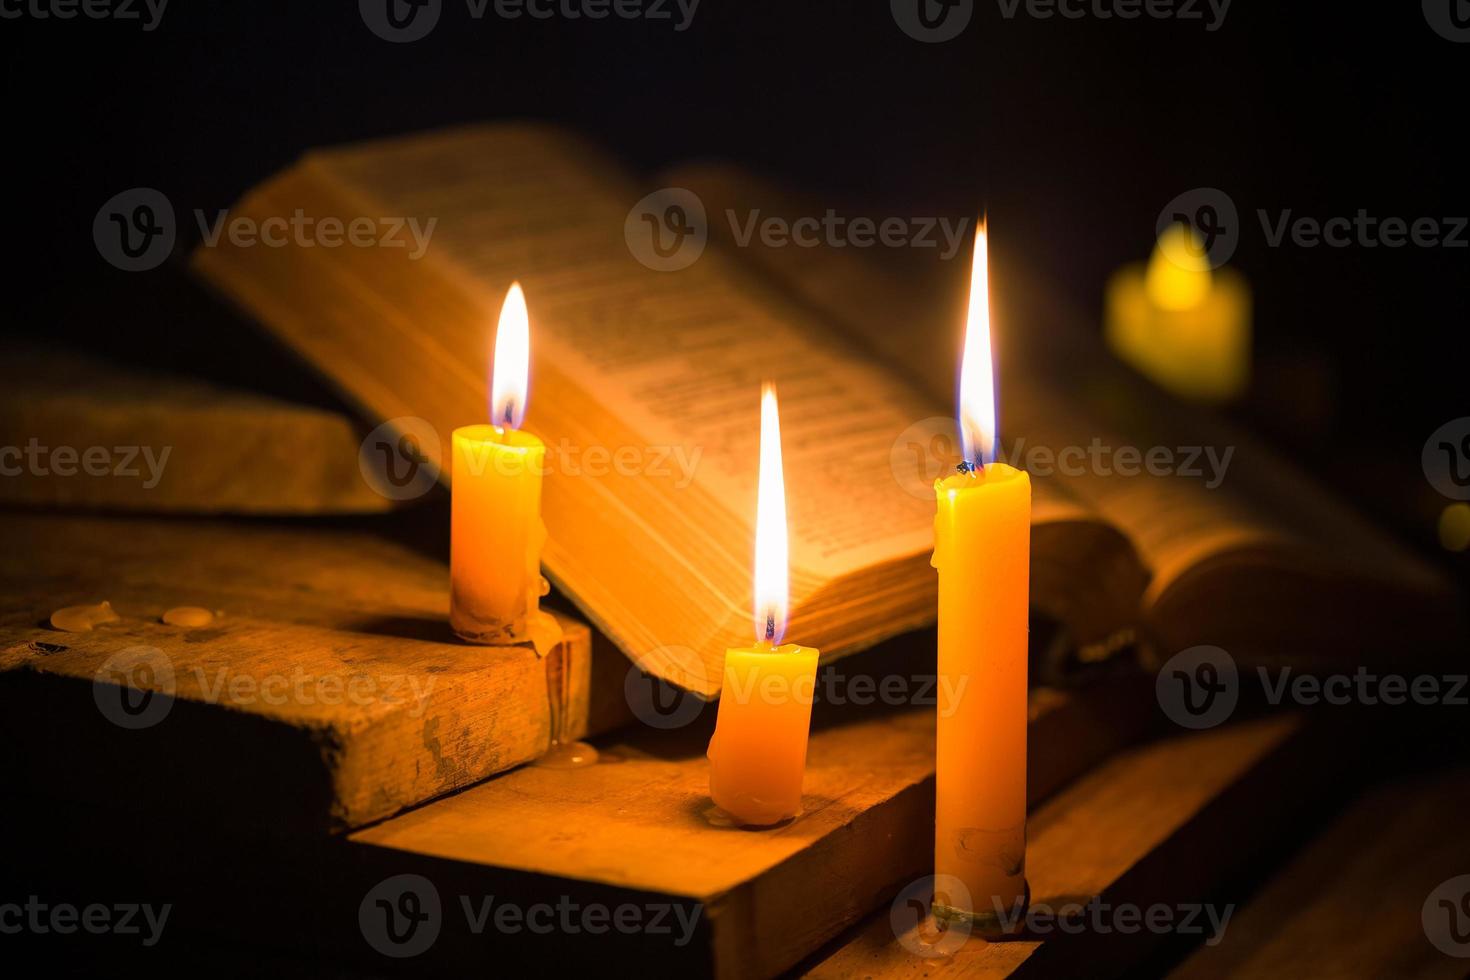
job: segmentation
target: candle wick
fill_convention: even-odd
[[[983,466],[981,463],[968,460],[962,460],[957,466],[958,472],[962,474],[969,474],[973,475],[981,470]]]
[[[774,643],[775,630],[774,617],[774,613],[768,612],[766,619],[765,634],[765,639],[769,642]]]

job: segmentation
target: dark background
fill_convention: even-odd
[[[1003,17],[997,0],[978,0],[970,27],[949,43],[922,44],[899,30],[887,2],[702,0],[687,32],[668,21],[470,18],[463,0],[446,0],[437,29],[414,44],[389,44],[368,32],[354,2],[213,4],[173,0],[152,33],[137,21],[6,19],[6,186],[19,219],[5,242],[10,328],[171,363],[229,364],[267,387],[296,382],[280,360],[220,356],[234,345],[214,303],[172,266],[149,273],[123,273],[104,263],[91,242],[92,216],[113,193],[139,185],[163,190],[180,214],[179,259],[191,243],[193,209],[217,210],[312,146],[474,120],[520,117],[553,120],[583,131],[640,170],[700,157],[724,158],[880,214],[965,213],[982,206],[1009,231],[1006,246],[1086,310],[1099,311],[1104,280],[1120,264],[1147,256],[1159,210],[1178,193],[1205,185],[1223,189],[1240,209],[1241,239],[1233,261],[1255,288],[1259,385],[1237,415],[1426,550],[1436,550],[1433,522],[1444,504],[1420,474],[1419,451],[1434,428],[1465,413],[1466,248],[1268,247],[1255,209],[1309,216],[1445,217],[1470,214],[1458,167],[1469,48],[1436,35],[1418,4],[1314,5],[1235,0],[1218,31],[1197,20]]]

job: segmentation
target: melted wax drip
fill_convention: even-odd
[[[570,698],[570,678],[564,662],[569,654],[566,644],[560,644],[546,656],[546,684],[549,702],[549,721],[551,732],[551,743],[548,752],[531,763],[534,767],[552,769],[576,769],[596,765],[599,758],[598,749],[581,740],[563,741],[565,707]]]

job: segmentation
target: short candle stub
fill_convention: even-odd
[[[1008,907],[996,908],[993,903],[990,909],[969,911],[935,901],[931,903],[931,909],[936,919],[967,924],[972,934],[991,942],[1023,937],[1025,927],[1025,920],[1030,906],[1031,894],[1029,882],[1023,879],[1023,894]]]
[[[480,423],[455,429],[452,436],[452,481],[449,624],[456,635],[473,644],[503,646],[535,643],[540,651],[538,632],[539,601],[550,589],[540,572],[540,556],[547,536],[539,507],[546,446],[533,434]]]
[[[762,640],[753,647],[728,649],[715,729],[708,748],[710,798],[733,824],[754,828],[778,826],[797,817],[802,811],[802,793],[811,713],[819,651],[791,643],[775,647]]]

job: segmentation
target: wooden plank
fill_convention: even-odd
[[[170,927],[175,938],[336,951],[375,972],[402,965],[415,974],[545,969],[631,972],[646,976],[769,976],[786,969],[875,906],[932,861],[932,710],[875,711],[857,706],[822,705],[811,742],[805,812],[786,825],[758,832],[732,828],[711,813],[704,753],[713,712],[673,731],[638,729],[599,744],[604,762],[578,771],[523,767],[369,828],[321,842],[270,840],[208,825],[180,828],[145,814],[124,816],[24,803],[15,808],[34,851],[0,858],[0,865],[33,863],[10,878],[47,893],[112,881],[136,895],[165,896],[176,904]],[[1033,794],[1048,795],[1117,744],[1149,714],[1131,710],[1117,729],[1099,723],[1128,700],[1114,689],[1082,695],[1048,692],[1038,697],[1033,725]],[[689,934],[610,929],[600,934],[558,923],[549,934],[476,925],[473,917],[487,899],[525,909],[538,904],[587,909],[676,909],[693,925]],[[397,963],[368,940],[362,909],[400,874],[427,880],[439,905],[429,949]]]
[[[718,819],[708,798],[706,747],[709,726],[616,744],[605,751],[619,762],[576,772],[524,769],[351,836],[351,842],[390,853],[400,867],[411,857],[448,861],[486,893],[527,875],[553,882],[573,896],[598,887],[702,908],[707,952],[699,957],[717,977],[769,976],[788,968],[859,917],[932,861],[933,783],[933,716],[931,711],[909,711],[815,730],[810,747],[803,814],[789,824],[760,833],[737,829]],[[1043,798],[1136,733],[1148,714],[1131,710],[1114,726],[1096,723],[1128,699],[1113,689],[1082,695],[1038,692],[1033,719],[1033,797]],[[481,964],[499,963],[519,951],[509,943]],[[1075,737],[1083,728],[1091,733],[1085,742]]]
[[[1470,874],[1470,838],[1465,833],[1465,814],[1470,811],[1470,770],[1459,770],[1392,780],[1361,797],[1276,873],[1231,921],[1228,943],[1200,947],[1169,976],[1174,980],[1227,976],[1243,978],[1297,976],[1464,977],[1470,942],[1454,942],[1447,916],[1453,911],[1462,936],[1467,927],[1462,902],[1470,883],[1438,892],[1447,880]],[[1460,951],[1455,957],[1431,943],[1424,921],[1426,904],[1441,941]],[[1438,905],[1440,898],[1451,902],[1451,910]]]
[[[1127,902],[1141,908],[1204,901],[1208,888],[1268,839],[1289,829],[1291,815],[1330,782],[1332,768],[1312,733],[1294,716],[1278,716],[1206,732],[1177,736],[1127,751],[1100,767],[1041,808],[1029,825],[1028,872],[1035,906],[1057,909],[1096,896],[1111,907]],[[931,958],[916,952],[932,941],[932,923],[896,931],[886,906],[840,943],[807,965],[806,975],[817,978],[918,978],[941,968],[946,975],[972,977],[1110,975],[1138,962],[1164,937],[1143,929],[1131,934],[1088,929],[1074,936],[1055,929],[1015,941],[989,943],[971,935],[948,956]]]
[[[0,503],[134,511],[297,515],[384,512],[394,503],[370,487],[359,470],[358,455],[364,433],[345,414],[209,383],[105,362],[70,352],[8,347],[2,353],[8,372],[0,401]]]
[[[11,514],[0,525],[11,546],[0,560],[0,736],[5,777],[13,789],[181,815],[315,833],[357,827],[537,757],[552,744],[554,718],[565,741],[620,724],[629,717],[626,707],[607,698],[593,699],[593,638],[587,626],[561,615],[566,639],[544,659],[528,648],[487,648],[459,643],[447,627],[447,571],[440,562],[364,533],[186,521],[131,520]],[[88,632],[64,633],[44,625],[57,607],[109,600],[121,619]],[[168,608],[186,605],[221,611],[212,623],[196,628],[166,625],[160,618]],[[628,664],[605,644],[597,645],[604,671],[620,679]]]

